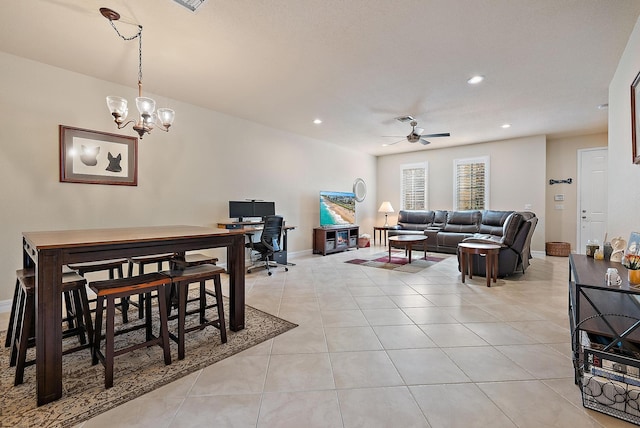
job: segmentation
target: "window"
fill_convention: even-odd
[[[488,209],[489,193],[489,156],[484,157],[461,159],[454,160],[454,210],[479,210]]]
[[[406,210],[424,210],[427,206],[427,169],[428,165],[425,161],[424,163],[418,163],[401,165],[401,209]]]

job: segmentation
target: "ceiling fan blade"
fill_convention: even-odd
[[[387,143],[386,146],[389,146],[394,145],[403,141],[405,141],[404,138],[403,140],[399,140],[392,143]]]
[[[421,135],[421,137],[433,138],[436,137],[449,137],[450,135],[451,134],[447,132],[447,133],[429,134]]]
[[[430,144],[430,141],[424,140],[425,139],[421,139],[419,140],[422,145],[426,145]]]
[[[420,135],[424,132],[424,128],[419,127],[415,126],[417,127],[414,127],[412,133],[419,135]]]

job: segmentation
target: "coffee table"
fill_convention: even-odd
[[[392,243],[402,247],[405,249],[405,254],[408,253],[409,265],[411,262],[412,246],[417,243],[423,243],[424,253],[426,258],[426,244],[427,236],[419,235],[398,235],[389,237],[388,236],[389,246],[389,262],[391,262],[391,253]]]
[[[492,278],[494,283],[497,281],[498,263],[498,256],[501,246],[496,244],[480,243],[470,243],[459,243],[458,248],[460,255],[460,260],[462,279],[462,283],[464,283],[467,270],[469,271],[469,278],[472,279],[472,269],[471,262],[472,258],[471,255],[476,254],[483,256],[485,256],[485,268],[486,284],[489,288]]]

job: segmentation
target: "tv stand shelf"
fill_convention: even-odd
[[[348,226],[318,227],[314,228],[313,243],[313,253],[325,255],[346,250],[352,248],[358,248],[359,226],[354,225]]]

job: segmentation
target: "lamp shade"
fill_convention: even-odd
[[[127,105],[127,100],[121,97],[113,96],[106,97],[108,107],[111,114],[120,117],[124,120],[126,117],[128,112]]]
[[[389,213],[394,212],[394,210],[389,201],[384,201],[379,208],[378,212]]]
[[[175,114],[174,110],[167,108],[159,108],[157,111],[157,116],[161,124],[166,128],[168,128],[172,124],[174,120]]]

